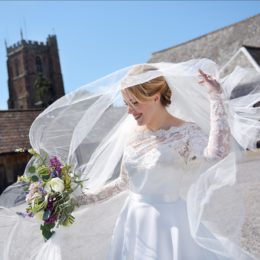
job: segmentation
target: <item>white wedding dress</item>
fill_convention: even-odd
[[[141,136],[126,148],[124,161],[126,170],[129,177],[129,184],[131,192],[123,208],[116,225],[108,258],[112,260],[117,259],[128,260],[132,259],[139,260],[150,260],[154,259],[163,260],[178,260],[223,259],[196,244],[190,233],[186,205],[185,201],[179,196],[182,178],[187,170],[189,159],[197,157],[201,157],[201,149],[204,139],[194,124],[187,123],[181,127],[171,129],[167,131],[160,131],[153,133],[140,134]],[[192,139],[196,142],[185,158],[185,152],[183,144],[187,143]],[[206,229],[202,231],[209,236],[212,236]]]
[[[76,198],[81,206],[74,211],[75,223],[69,227],[59,227],[53,237],[45,243],[41,235],[40,224],[35,218],[23,218],[15,212],[24,212],[27,205],[14,206],[20,194],[16,193],[18,184],[9,187],[7,192],[0,196],[0,259],[7,260],[117,260],[209,260],[218,259],[247,260],[256,259],[240,251],[259,253],[258,230],[259,216],[257,208],[260,204],[257,200],[259,192],[258,183],[256,176],[259,168],[259,160],[248,164],[246,174],[243,174],[243,185],[250,188],[253,184],[256,192],[245,193],[246,201],[250,203],[243,227],[243,236],[236,234],[238,238],[245,238],[238,247],[227,247],[229,239],[225,240],[227,234],[233,234],[240,229],[239,216],[244,217],[242,212],[232,211],[236,208],[236,200],[221,194],[232,181],[229,174],[225,175],[218,174],[219,166],[218,161],[222,162],[229,158],[230,140],[230,132],[221,95],[210,95],[210,129],[208,137],[194,122],[187,122],[180,126],[171,128],[167,130],[149,131],[142,127],[138,127],[129,135],[124,148],[120,176],[96,190],[92,190]],[[104,104],[88,111],[84,115],[85,107],[78,106],[83,92],[79,91],[74,95],[69,95],[56,103],[57,110],[52,106],[35,122],[30,135],[32,147],[49,151],[67,151],[68,147],[72,155],[77,157],[77,145],[82,143],[82,155],[87,157],[88,145],[100,141],[90,136],[85,146],[84,141],[87,136],[85,127],[94,124],[94,120],[103,113],[100,109],[112,104],[105,94],[101,100]],[[204,196],[214,205],[208,212],[212,221],[210,226],[199,217],[202,222],[197,231],[193,221],[199,214],[190,210],[200,208],[201,204],[193,206],[188,202],[203,202]],[[186,91],[183,96],[178,95],[178,81],[181,95],[182,87],[189,83],[186,76],[178,80],[173,79],[175,88],[173,92],[177,102],[186,101]],[[215,209],[214,201],[205,190],[210,192],[217,185],[223,189],[215,190],[220,203],[225,204]],[[198,190],[192,193],[192,188],[198,184],[201,176],[205,177],[205,172],[213,166],[216,174],[206,175],[206,183],[200,182]],[[95,163],[93,168],[102,181],[102,174],[98,175],[102,169]],[[206,118],[194,109],[194,116]],[[203,100],[203,96],[196,97],[197,87],[193,99]],[[12,194],[12,188],[14,197],[9,202],[8,191]],[[193,193],[200,198],[191,200]],[[64,106],[64,111],[60,115],[58,110]],[[172,73],[178,74],[178,65]],[[184,72],[194,67],[186,66]],[[224,173],[228,173],[230,168],[226,167]],[[179,109],[185,109],[185,102]],[[205,240],[198,240],[198,234]],[[239,177],[236,186],[240,186]],[[193,95],[188,100],[192,103]],[[217,226],[220,218],[221,227]],[[221,238],[220,231],[225,231]],[[228,225],[224,225],[226,218]]]
[[[209,139],[195,123],[186,122],[177,127],[172,127],[167,130],[150,131],[138,126],[130,136],[124,151],[121,173],[120,177],[97,192],[78,197],[80,204],[91,204],[108,198],[126,189],[130,191],[117,220],[106,259],[113,260],[188,260],[197,260],[230,259],[212,252],[202,247],[195,242],[191,234],[187,212],[186,204],[182,197],[184,191],[182,186],[187,175],[191,175],[198,171],[202,162],[220,159],[228,153],[229,147],[229,131],[221,98],[217,95],[211,97],[211,130]],[[200,233],[207,237],[214,239],[213,235],[203,225],[200,229]]]

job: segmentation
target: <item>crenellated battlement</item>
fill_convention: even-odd
[[[41,41],[42,42],[37,41],[27,40],[22,39],[22,40],[8,47],[7,48],[7,54],[13,53],[14,52],[23,47],[32,47],[47,46],[45,47],[52,45],[52,44],[57,42],[56,37],[55,35],[49,35],[45,43]]]

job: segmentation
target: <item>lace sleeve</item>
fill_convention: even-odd
[[[76,200],[77,200],[78,205],[87,205],[103,201],[110,198],[128,188],[128,184],[129,180],[128,175],[125,170],[122,162],[120,176],[116,179],[106,185],[104,185],[101,189],[94,193],[88,193],[77,196]]]
[[[210,130],[209,137],[205,134],[203,132],[199,126],[194,125],[189,133],[188,147],[185,158],[186,162],[195,160],[198,157],[203,157],[208,160],[217,160],[223,158],[228,154],[230,147],[230,132],[226,114],[223,102],[220,94],[210,94]]]
[[[222,99],[220,94],[210,94],[210,132],[209,137],[208,144],[204,152],[204,156],[208,159],[220,159],[225,157],[229,153],[230,145],[230,131],[224,106]]]

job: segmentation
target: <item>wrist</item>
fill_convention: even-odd
[[[209,98],[212,100],[217,100],[221,99],[222,93],[222,91],[217,91],[213,90],[215,91],[209,91],[208,94],[209,94]]]

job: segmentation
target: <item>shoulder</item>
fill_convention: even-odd
[[[199,133],[205,135],[207,134],[204,132],[200,126],[193,122],[187,122],[186,125],[187,125],[186,129],[188,133],[193,134],[197,134]]]
[[[208,140],[208,136],[202,129],[202,128],[195,123],[190,123],[186,130],[186,134],[188,141],[191,146],[196,146],[205,147],[207,144]]]

